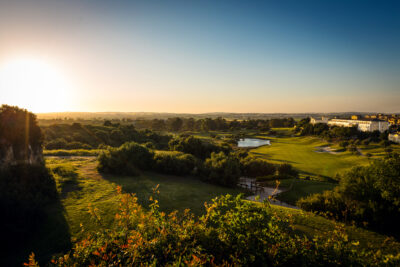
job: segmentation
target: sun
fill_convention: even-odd
[[[67,80],[58,69],[49,63],[39,59],[33,58],[25,57],[10,60],[0,65],[0,104],[16,105],[34,112],[49,112],[66,111],[70,103],[71,93],[71,87]]]

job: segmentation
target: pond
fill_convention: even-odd
[[[244,138],[239,140],[237,145],[242,148],[251,147],[257,147],[265,145],[270,145],[270,140],[263,139],[251,138]]]

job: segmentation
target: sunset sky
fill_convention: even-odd
[[[209,112],[324,112],[350,111],[400,112],[400,1],[285,1],[116,1],[86,0],[76,1],[38,0],[32,1],[0,0],[0,104],[18,105],[36,112],[67,111],[139,111],[200,113]]]

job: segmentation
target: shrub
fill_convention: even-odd
[[[399,264],[400,255],[383,255],[379,252],[366,252],[362,250],[357,250],[355,245],[350,242],[343,229],[339,227],[333,231],[329,238],[317,236],[310,240],[306,237],[296,235],[292,230],[292,225],[287,219],[283,219],[274,214],[267,204],[257,205],[247,201],[243,201],[240,197],[224,196],[214,199],[211,204],[206,204],[206,214],[200,218],[196,218],[188,211],[178,216],[177,211],[167,215],[159,211],[156,200],[151,204],[149,212],[137,204],[137,197],[127,194],[121,195],[120,209],[115,216],[115,222],[113,228],[107,229],[100,223],[95,232],[89,232],[84,239],[76,243],[72,251],[63,256],[54,257],[50,264],[57,266],[166,266],[286,266],[335,266],[339,264],[345,266],[378,266],[383,265],[394,266]],[[32,254],[29,261],[30,266],[38,266]],[[98,220],[95,210],[91,210],[93,217]]]
[[[92,149],[92,147],[90,145],[75,141],[68,143],[65,145],[66,150],[67,149]]]
[[[283,163],[285,164],[282,164],[277,167],[278,177],[278,178],[282,179],[287,178],[298,178],[299,176],[298,171],[291,165],[287,163]]]
[[[147,148],[138,144],[133,142],[123,144],[120,148],[110,148],[101,152],[98,158],[98,167],[99,171],[107,173],[119,174],[128,175],[138,175],[138,170],[149,170],[153,165],[153,161],[154,153]]]
[[[49,141],[49,142],[45,144],[45,148],[48,149],[52,149],[50,150],[57,149],[62,149],[67,147],[67,143],[65,139],[61,138],[57,138],[57,139]]]
[[[209,158],[212,152],[218,153],[222,151],[227,153],[231,151],[231,147],[228,145],[218,145],[204,141],[198,138],[191,136],[182,135],[170,140],[169,145],[170,150],[176,151],[180,151],[182,152],[191,154],[201,159]]]
[[[154,169],[158,172],[166,174],[181,175],[186,175],[193,174],[196,166],[196,161],[195,157],[189,154],[185,154],[180,152],[162,152],[160,153],[156,153],[154,157]]]
[[[241,175],[240,166],[240,161],[233,154],[225,155],[223,152],[217,153],[212,152],[210,158],[206,159],[204,166],[204,171],[206,175],[206,181],[220,185],[232,187],[236,186],[239,179]]]
[[[334,218],[346,221],[353,221],[362,226],[366,226],[372,229],[399,237],[400,233],[398,226],[400,219],[400,157],[397,155],[392,155],[385,159],[372,162],[370,166],[362,167],[356,167],[343,175],[339,182],[339,186],[333,190],[320,194],[313,195],[298,202],[299,207],[308,210],[320,212],[324,214],[327,212],[332,214]]]
[[[249,157],[247,157],[241,160],[241,164],[242,174],[245,176],[250,177],[254,177],[269,176],[275,174],[276,170],[276,169],[274,165],[262,159],[255,158]]]
[[[370,141],[369,139],[366,139],[362,141],[362,144],[366,146],[369,145]]]
[[[347,141],[341,141],[339,144],[339,146],[343,148],[344,149],[345,149],[349,146],[349,142]]]

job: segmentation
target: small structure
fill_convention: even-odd
[[[310,123],[314,125],[314,124],[321,123],[326,123],[324,124],[328,123],[329,119],[330,118],[324,117],[320,118],[322,119],[317,119],[312,117],[310,119]]]
[[[395,143],[399,143],[400,145],[400,134],[398,131],[397,133],[393,133],[388,135],[388,140]]]

